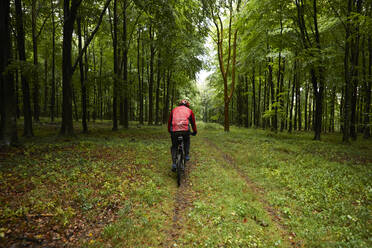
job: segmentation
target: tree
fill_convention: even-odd
[[[53,2],[53,0],[50,0],[51,8],[52,28],[52,72],[51,91],[51,96],[50,113],[51,121],[54,122],[55,112],[55,95],[56,91],[55,82],[55,38],[56,34],[55,21],[55,10]]]
[[[72,65],[71,57],[72,41],[72,36],[75,20],[77,15],[77,11],[80,5],[82,0],[64,0],[64,14],[63,37],[63,60],[62,64],[63,92],[62,120],[61,134],[72,135],[74,134],[73,128],[72,109],[72,92],[73,94],[71,78],[72,80],[72,75],[77,67],[81,57],[83,56],[87,49],[94,36],[97,32],[99,28],[106,10],[109,5],[111,0],[107,0],[99,17],[97,24],[95,28],[85,42],[84,47],[80,50],[75,62],[73,66]]]
[[[17,42],[19,57],[19,59],[23,64],[21,72],[22,89],[23,95],[23,103],[24,125],[24,131],[23,135],[27,137],[33,136],[32,121],[31,107],[30,100],[30,92],[28,80],[25,70],[26,66],[25,38],[24,28],[23,23],[23,19],[22,4],[21,0],[15,0],[16,13],[17,35]]]
[[[39,94],[40,89],[38,71],[38,39],[40,36],[46,22],[49,18],[50,15],[47,15],[42,24],[41,28],[37,31],[37,19],[40,7],[41,6],[37,6],[38,1],[36,0],[32,0],[32,4],[31,2],[32,7],[31,11],[32,15],[32,33],[33,55],[33,61],[34,65],[33,76],[33,95],[34,115],[34,119],[35,121],[39,121],[40,111],[40,102],[39,104],[40,92]]]
[[[73,135],[74,133],[73,127],[72,106],[72,81],[71,83],[73,73],[71,57],[72,41],[72,36],[73,30],[78,8],[82,0],[64,0],[64,11],[63,40],[63,51],[62,74],[63,95],[62,112],[62,119],[61,134],[66,135]]]
[[[310,56],[314,58],[319,58],[321,52],[320,35],[318,25],[318,15],[317,0],[312,1],[312,11],[308,16],[314,20],[311,24],[306,24],[305,15],[306,8],[311,6],[305,7],[304,1],[300,0],[295,0],[297,11],[297,22],[300,32],[302,42],[304,49],[308,51]],[[323,99],[324,89],[324,69],[321,63],[313,63],[310,68],[311,81],[313,86],[313,90],[316,102],[315,117],[314,122],[314,140],[320,140],[320,136],[322,128]],[[314,28],[313,37],[310,37],[307,25],[312,25]]]
[[[84,71],[83,59],[84,58],[80,57],[79,62],[80,75],[81,89],[81,95],[82,115],[82,122],[83,132],[86,133],[88,132],[87,121],[87,101],[86,82],[86,74]],[[78,42],[79,52],[81,52],[82,48],[82,43],[81,22],[81,18],[80,14],[77,18],[77,28]]]
[[[1,101],[0,104],[0,145],[7,145],[7,146],[17,143],[16,113],[16,100],[14,88],[14,80],[13,75],[11,71],[7,70],[12,58],[11,49],[12,51],[11,42],[10,19],[10,0],[5,0],[0,2],[0,33],[2,34],[0,38],[0,87],[1,91],[0,96]]]
[[[114,62],[114,74],[113,101],[113,126],[112,130],[114,131],[118,130],[117,116],[117,112],[118,86],[118,81],[119,77],[118,73],[119,65],[118,67],[117,42],[117,32],[118,34],[117,25],[117,0],[114,0],[113,15],[113,28],[112,34],[113,48],[114,58],[113,56]]]
[[[234,92],[235,82],[236,56],[237,37],[238,29],[233,30],[232,24],[233,20],[234,12],[238,12],[239,10],[240,1],[237,1],[235,8],[234,6],[235,2],[233,0],[229,0],[228,3],[223,2],[221,6],[216,4],[211,1],[205,0],[203,2],[204,8],[208,13],[209,18],[211,19],[215,26],[216,30],[216,37],[214,40],[217,46],[219,67],[222,76],[224,88],[224,128],[225,132],[229,131],[230,122],[229,117],[229,104],[232,98]],[[227,49],[228,58],[227,56],[226,67],[225,65],[224,54],[225,52],[223,44],[225,38],[224,35],[224,26],[221,14],[219,9],[223,7],[228,7],[229,16],[228,19],[228,42]],[[230,66],[231,62],[231,85],[229,90],[228,81]]]

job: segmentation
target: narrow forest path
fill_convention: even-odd
[[[27,141],[23,147],[1,152],[0,178],[4,181],[0,186],[1,217],[0,222],[0,247],[132,247],[327,247],[337,244],[341,247],[348,247],[351,243],[356,247],[368,247],[369,238],[368,220],[372,213],[368,210],[372,177],[369,172],[372,161],[369,155],[371,142],[359,142],[345,151],[345,146],[334,142],[339,137],[329,136],[325,142],[312,142],[310,134],[294,134],[290,136],[251,129],[234,129],[227,134],[216,124],[200,124],[199,134],[191,139],[191,160],[187,164],[187,177],[181,187],[177,187],[176,176],[170,170],[170,138],[164,127],[132,126],[130,130],[111,131],[108,123],[94,125],[90,134],[79,134],[73,139],[54,137],[52,127],[49,132],[39,133],[37,139]]]
[[[177,244],[178,240],[180,236],[183,231],[183,224],[186,220],[188,214],[186,214],[193,205],[193,202],[195,198],[194,192],[191,190],[192,184],[189,177],[196,163],[194,159],[194,161],[187,163],[185,177],[182,182],[182,184],[178,188],[174,198],[175,198],[174,214],[173,216],[171,228],[168,234],[167,239],[164,243],[164,247],[171,247]]]

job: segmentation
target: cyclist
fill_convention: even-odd
[[[184,140],[185,148],[185,157],[186,161],[190,160],[189,153],[190,145],[190,123],[194,132],[191,135],[195,136],[197,133],[197,129],[195,121],[195,117],[193,111],[189,107],[190,103],[184,99],[179,102],[177,107],[173,109],[169,117],[168,124],[168,131],[171,135],[172,145],[171,149],[172,159],[172,171],[176,172],[176,159],[178,136],[182,135]]]

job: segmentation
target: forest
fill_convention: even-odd
[[[371,246],[372,156],[371,122],[372,50],[372,0],[0,0],[0,152],[0,247],[366,247]],[[184,184],[177,187],[171,170],[170,139],[166,128],[171,112],[182,98],[188,100],[197,120],[198,135],[191,138],[191,150]]]
[[[89,120],[112,119],[114,131],[120,126],[127,128],[129,121],[152,124],[165,123],[171,108],[180,97],[191,98],[204,121],[223,123],[227,132],[230,124],[247,127],[260,127],[275,131],[314,130],[314,139],[319,140],[322,132],[341,132],[343,142],[356,139],[359,134],[365,138],[370,138],[371,72],[371,1],[365,1],[232,1],[189,1],[178,2],[160,1],[129,1],[115,2],[65,1],[56,3],[52,1],[17,1],[4,3],[2,28],[3,32],[2,93],[1,111],[2,129],[2,143],[9,144],[16,141],[16,119],[23,117],[23,136],[33,136],[32,122],[39,122],[41,117],[48,117],[52,123],[57,118],[61,118],[60,134],[70,135],[74,133],[72,120],[81,121],[83,132],[87,132]],[[198,91],[195,74],[203,68],[212,71],[207,88]],[[203,58],[207,53],[205,42],[213,43],[208,46],[217,51],[217,55],[206,64]]]

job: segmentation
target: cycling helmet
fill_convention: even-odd
[[[182,99],[179,103],[179,106],[183,105],[187,107],[191,106],[190,105],[189,103],[186,99]]]

